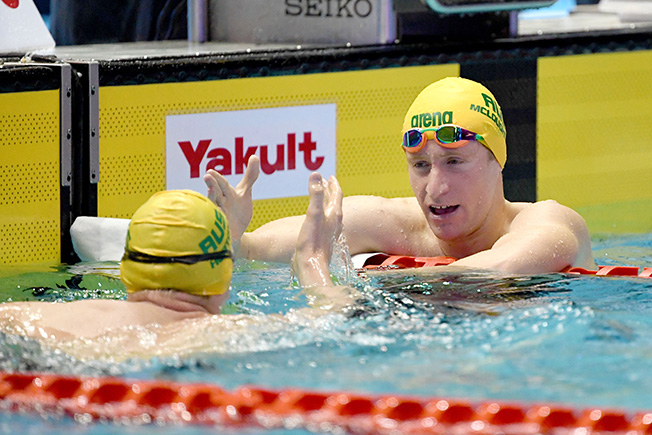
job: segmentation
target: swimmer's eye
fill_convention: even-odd
[[[457,158],[450,158],[445,162],[449,165],[455,165],[463,163],[463,162],[461,159]]]
[[[412,166],[415,168],[420,169],[427,168],[431,165],[429,163],[425,161],[420,160],[412,163]]]

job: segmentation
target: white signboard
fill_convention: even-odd
[[[48,50],[54,48],[55,43],[46,26],[37,8],[32,0],[0,0],[0,54],[23,54],[34,51],[41,50]]]
[[[206,195],[207,189],[202,177],[208,169],[214,169],[223,175],[233,187],[242,179],[250,155],[257,154],[262,162],[260,176],[253,189],[253,199],[268,199],[307,195],[307,182],[309,174],[317,170],[326,178],[335,174],[336,144],[336,104],[317,105],[166,116],[166,168],[168,189],[191,189]]]

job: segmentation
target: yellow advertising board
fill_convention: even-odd
[[[214,112],[324,104],[336,104],[336,174],[346,195],[373,194],[391,197],[411,195],[403,153],[399,145],[403,117],[412,100],[428,84],[445,76],[459,75],[459,64],[439,65],[269,77],[246,78],[212,81],[100,87],[100,182],[98,186],[98,212],[100,216],[128,218],[151,194],[166,187],[165,124],[167,115]],[[256,201],[251,230],[275,218],[303,213],[307,205],[307,196]]]

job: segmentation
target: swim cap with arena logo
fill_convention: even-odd
[[[450,124],[458,126],[482,136],[486,142],[485,146],[491,151],[500,165],[504,167],[507,158],[506,143],[506,132],[501,110],[493,94],[485,86],[471,80],[458,77],[448,77],[433,83],[425,88],[416,98],[409,109],[404,120],[402,134],[413,128],[435,128],[441,125]]]
[[[171,190],[156,193],[135,212],[130,223],[125,246],[125,254],[121,263],[121,278],[130,293],[143,290],[172,289],[196,295],[213,295],[225,293],[229,288],[232,274],[231,239],[228,223],[224,214],[215,204],[201,194],[188,190]]]

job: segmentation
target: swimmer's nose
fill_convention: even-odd
[[[432,168],[428,176],[427,186],[426,187],[428,196],[435,198],[442,195],[446,194],[450,189],[449,181],[446,176],[443,172],[436,169],[437,168]]]

